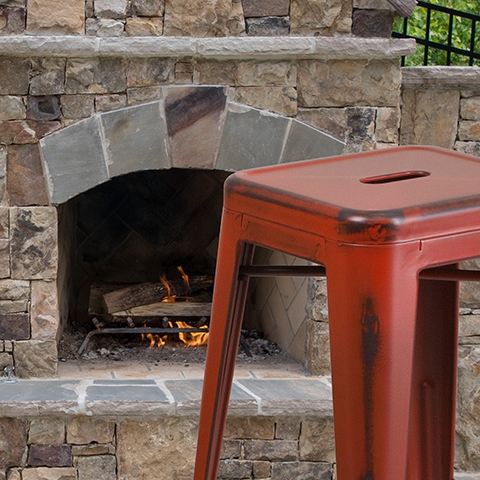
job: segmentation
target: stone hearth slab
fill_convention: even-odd
[[[169,380],[156,379],[90,380],[20,380],[14,384],[0,384],[0,410],[4,416],[29,417],[41,415],[50,416],[63,415],[134,416],[198,416],[203,380],[197,379]],[[235,379],[233,386],[229,412],[230,416],[286,416],[291,415],[292,411],[304,415],[325,417],[332,415],[331,389],[328,379],[320,377],[301,379]]]

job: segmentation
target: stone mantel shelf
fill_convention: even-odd
[[[303,58],[326,59],[387,59],[413,54],[415,50],[415,39],[397,39],[345,37],[226,37],[204,38],[180,37],[102,37],[80,36],[36,36],[22,35],[0,37],[0,56],[16,56],[25,57],[42,56],[86,58],[91,57],[187,57],[221,59],[272,59]]]
[[[411,89],[417,89],[421,87],[426,89],[436,87],[443,89],[447,86],[471,87],[478,87],[480,84],[480,67],[462,66],[430,66],[428,67],[404,67],[402,70],[402,84],[404,88]]]

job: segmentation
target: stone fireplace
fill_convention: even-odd
[[[100,281],[124,283],[129,275],[133,283],[151,280],[156,272],[177,262],[176,244],[202,245],[202,251],[183,251],[186,263],[213,274],[215,259],[215,240],[219,226],[221,206],[221,186],[228,173],[241,169],[339,154],[345,149],[352,151],[391,145],[398,127],[399,77],[398,55],[411,49],[409,42],[345,38],[230,38],[226,45],[221,39],[159,38],[115,39],[86,37],[72,42],[70,38],[47,37],[35,47],[28,36],[17,42],[4,37],[4,48],[15,48],[17,57],[2,57],[2,71],[15,72],[7,78],[12,94],[22,91],[23,77],[32,77],[26,112],[26,119],[4,121],[0,140],[9,145],[1,150],[4,159],[8,159],[6,205],[2,208],[4,308],[0,323],[4,343],[0,367],[14,364],[18,377],[52,377],[56,374],[57,344],[66,325],[85,314],[91,284]],[[304,307],[307,297],[307,282],[277,283],[273,289],[258,281],[247,319],[266,333],[290,355],[304,362],[308,329]],[[262,252],[264,259],[274,262],[298,261],[280,256]],[[9,115],[15,116],[18,96],[10,95]],[[293,118],[291,109],[299,100],[307,106]],[[188,233],[179,229],[185,215],[192,217]],[[354,103],[380,105],[377,109],[341,106]],[[35,56],[28,60],[17,55],[31,54],[37,49]],[[129,106],[117,104],[124,97]]]
[[[222,201],[222,185],[229,172],[244,168],[340,154],[344,144],[331,136],[296,120],[229,101],[225,87],[163,87],[162,101],[151,102],[96,115],[43,138],[40,143],[40,157],[47,180],[47,194],[53,206],[18,210],[18,223],[22,225],[21,237],[36,246],[41,231],[41,251],[50,255],[31,253],[29,259],[50,289],[50,304],[58,303],[58,310],[50,312],[48,325],[32,339],[27,338],[27,315],[24,319],[24,337],[14,339],[28,350],[29,361],[38,366],[34,371],[24,368],[20,360],[13,359],[19,376],[54,376],[57,362],[38,347],[48,345],[52,350],[68,321],[86,321],[91,284],[127,284],[157,281],[161,274],[180,265],[192,273],[213,275]],[[46,317],[36,304],[39,319]]]

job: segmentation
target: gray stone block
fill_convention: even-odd
[[[263,415],[284,415],[293,411],[298,415],[307,414],[324,414],[328,417],[332,412],[332,407],[331,394],[326,384],[320,381],[312,379],[284,379],[280,380],[254,379],[237,379],[236,383],[241,384],[248,392],[257,397],[261,398],[261,406]]]
[[[264,36],[287,35],[289,34],[290,23],[288,17],[267,17],[265,18],[251,18],[246,20],[246,24],[247,34],[253,36]]]
[[[187,380],[169,380],[165,381],[165,387],[169,390],[173,397],[177,407],[177,413],[182,415],[187,414],[198,414],[202,394],[203,380],[199,379],[191,379]],[[233,383],[231,395],[231,407],[228,411],[232,414],[246,413],[255,414],[257,411],[257,404],[255,399]]]
[[[166,127],[160,112],[160,106],[158,102],[126,108],[102,114],[101,119],[106,139],[106,149],[108,153],[108,168],[111,177],[135,171],[165,168],[170,168],[170,163],[165,144]]]
[[[279,163],[282,147],[290,119],[247,107],[235,105],[231,105],[226,120],[218,158],[216,168],[231,171],[275,164]]]
[[[295,162],[295,161],[320,158],[341,154],[344,148],[344,143],[326,134],[303,123],[293,120],[284,151],[282,156],[281,163]]]
[[[42,154],[48,179],[51,200],[55,204],[60,204],[80,193],[108,180],[108,175],[104,157],[98,117],[94,116],[64,129],[42,139],[41,144]]]

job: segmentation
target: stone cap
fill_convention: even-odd
[[[88,57],[188,57],[222,59],[271,59],[284,58],[349,59],[381,59],[396,58],[414,53],[416,44],[414,39],[391,39],[347,37],[297,37],[293,36],[271,37],[227,37],[203,38],[181,37],[128,37],[56,36],[36,36],[21,35],[0,37],[0,56],[46,56],[83,58]]]
[[[3,417],[63,416],[92,415],[109,417],[187,416],[198,416],[199,412],[203,380],[199,379],[170,380],[166,379],[104,379],[100,380],[86,379],[84,380],[20,380],[14,384],[2,384],[0,390],[0,412]],[[323,417],[332,415],[331,385],[329,379],[325,377],[298,379],[236,379],[233,383],[229,412],[229,416],[290,416],[293,412],[299,416]]]
[[[449,87],[453,86],[466,87],[472,86],[477,88],[480,83],[480,67],[446,66],[431,66],[429,67],[406,67],[402,68],[402,85],[406,88],[410,89],[429,88],[433,86],[440,87]]]

